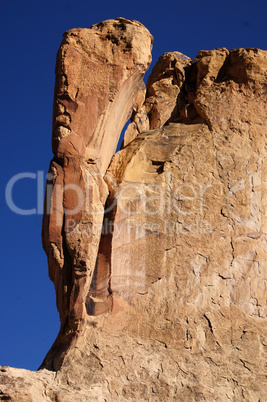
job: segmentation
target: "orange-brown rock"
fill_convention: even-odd
[[[86,316],[85,302],[90,285],[96,261],[105,204],[109,192],[103,177],[114,153],[123,127],[143,85],[142,78],[151,61],[152,37],[145,27],[137,22],[119,18],[102,22],[93,26],[89,29],[73,29],[65,33],[57,57],[52,146],[55,155],[50,167],[50,177],[48,181],[43,226],[43,245],[48,256],[49,274],[55,285],[57,297],[57,304],[61,321],[61,332],[56,344],[61,343],[66,334],[71,337]]]
[[[140,104],[134,108],[130,123],[125,133],[124,140],[124,147],[135,138],[138,134],[158,127],[162,127],[172,116],[177,114],[177,99],[183,87],[185,79],[185,67],[190,64],[191,60],[186,56],[179,52],[170,52],[168,53],[164,53],[159,59],[152,71],[147,83],[147,88],[145,98],[141,104],[141,97],[140,100]]]
[[[140,84],[133,102],[132,124],[124,148],[114,156],[103,180],[101,175],[89,193],[96,192],[93,205],[102,212],[101,203],[109,192],[98,240],[86,245],[97,258],[86,287],[81,279],[76,282],[83,300],[76,299],[77,309],[82,308],[83,326],[77,327],[69,320],[69,327],[76,339],[65,348],[56,343],[37,374],[9,368],[2,368],[0,390],[4,399],[58,401],[204,401],[264,401],[267,393],[266,372],[266,266],[267,262],[266,239],[266,123],[267,53],[257,49],[201,51],[193,61],[177,52],[164,54],[156,65],[149,80],[146,95]],[[62,164],[59,154],[57,162],[74,181],[76,165]],[[77,237],[72,237],[69,247],[73,265],[75,260],[72,253],[77,247]],[[48,228],[56,236],[52,213],[48,227],[44,226],[46,237]],[[65,307],[61,314],[71,314],[72,297]],[[68,277],[63,269],[61,279],[65,283]],[[62,201],[53,207],[62,210]],[[84,182],[83,193],[89,184]]]

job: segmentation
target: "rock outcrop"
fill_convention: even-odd
[[[86,317],[86,299],[90,286],[97,256],[105,205],[108,194],[108,189],[103,177],[114,153],[122,130],[143,87],[142,78],[151,61],[152,36],[142,24],[120,18],[99,23],[88,29],[73,29],[65,33],[57,56],[52,145],[54,156],[50,166],[50,179],[47,185],[47,190],[43,223],[43,245],[48,257],[49,274],[56,287],[57,305],[61,322],[61,331],[53,349],[57,353],[69,345],[70,340],[78,332]],[[58,368],[61,362],[50,356],[46,359],[53,360],[51,367]]]
[[[67,33],[58,56],[53,139],[54,158],[51,168],[53,186],[51,194],[49,183],[47,193],[54,203],[46,209],[43,228],[44,247],[48,255],[50,277],[54,281],[62,326],[58,338],[37,373],[2,367],[0,391],[0,400],[114,401],[118,400],[167,401],[264,401],[267,392],[266,375],[266,272],[267,256],[266,179],[266,131],[267,53],[257,49],[243,49],[202,51],[192,60],[178,52],[164,54],[155,65],[144,92],[142,77],[150,61],[151,36],[143,26],[136,22],[119,19],[98,24],[87,30],[72,30]],[[132,122],[125,133],[124,148],[113,157],[120,132],[132,108]],[[87,205],[84,201],[87,192],[90,196]],[[63,193],[57,193],[57,183]]]

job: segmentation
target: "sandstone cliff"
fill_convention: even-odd
[[[266,374],[266,224],[266,127],[267,53],[257,49],[243,49],[202,51],[192,60],[178,52],[164,53],[154,67],[145,91],[142,78],[151,60],[151,35],[139,22],[118,19],[103,22],[90,28],[70,30],[65,35],[57,58],[53,136],[53,151],[55,156],[50,167],[43,224],[43,244],[48,257],[50,279],[54,282],[61,321],[60,333],[38,372],[2,367],[0,378],[0,400],[23,401],[121,401],[125,400],[156,401],[264,401],[267,393]],[[130,112],[132,121],[125,134],[124,148],[114,155],[119,136]]]

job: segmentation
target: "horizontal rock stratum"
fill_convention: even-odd
[[[194,60],[178,52],[164,53],[153,69],[145,88],[142,78],[151,61],[152,36],[140,23],[119,18],[102,22],[87,29],[74,29],[66,32],[57,57],[53,129],[53,159],[50,164],[43,223],[43,245],[48,257],[49,275],[55,286],[62,329],[38,372],[5,367],[0,370],[0,400],[23,401],[205,401],[264,401],[267,393],[266,374],[266,275],[267,253],[266,134],[267,52],[257,49],[244,49],[200,51]],[[115,153],[121,131],[130,115],[132,120],[126,131],[122,149]]]

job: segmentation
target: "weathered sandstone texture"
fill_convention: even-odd
[[[120,19],[95,25],[89,30],[71,30],[66,35],[58,55],[53,142],[54,158],[50,168],[53,186],[47,186],[47,200],[52,199],[52,205],[46,205],[43,228],[44,247],[48,256],[50,277],[54,281],[62,326],[58,338],[37,373],[5,367],[0,374],[0,400],[23,401],[232,401],[265,401],[267,396],[266,367],[266,275],[267,253],[266,134],[267,52],[256,49],[243,49],[202,51],[192,60],[178,52],[165,53],[155,65],[144,92],[142,76],[150,61],[151,36],[143,26],[136,22]],[[121,130],[131,109],[132,121],[125,134],[124,148],[112,158]],[[60,195],[56,189],[56,183],[62,183]]]
[[[42,232],[43,245],[48,257],[49,274],[56,287],[57,305],[61,321],[61,331],[54,347],[58,353],[80,329],[86,318],[86,299],[90,286],[96,262],[102,225],[105,204],[108,194],[108,188],[103,177],[114,153],[122,130],[140,93],[144,91],[142,78],[151,61],[152,36],[141,23],[120,18],[99,23],[88,29],[73,29],[65,33],[57,56],[52,145],[54,156],[50,166],[50,180],[48,181]],[[59,362],[53,362],[53,368],[58,368]]]

